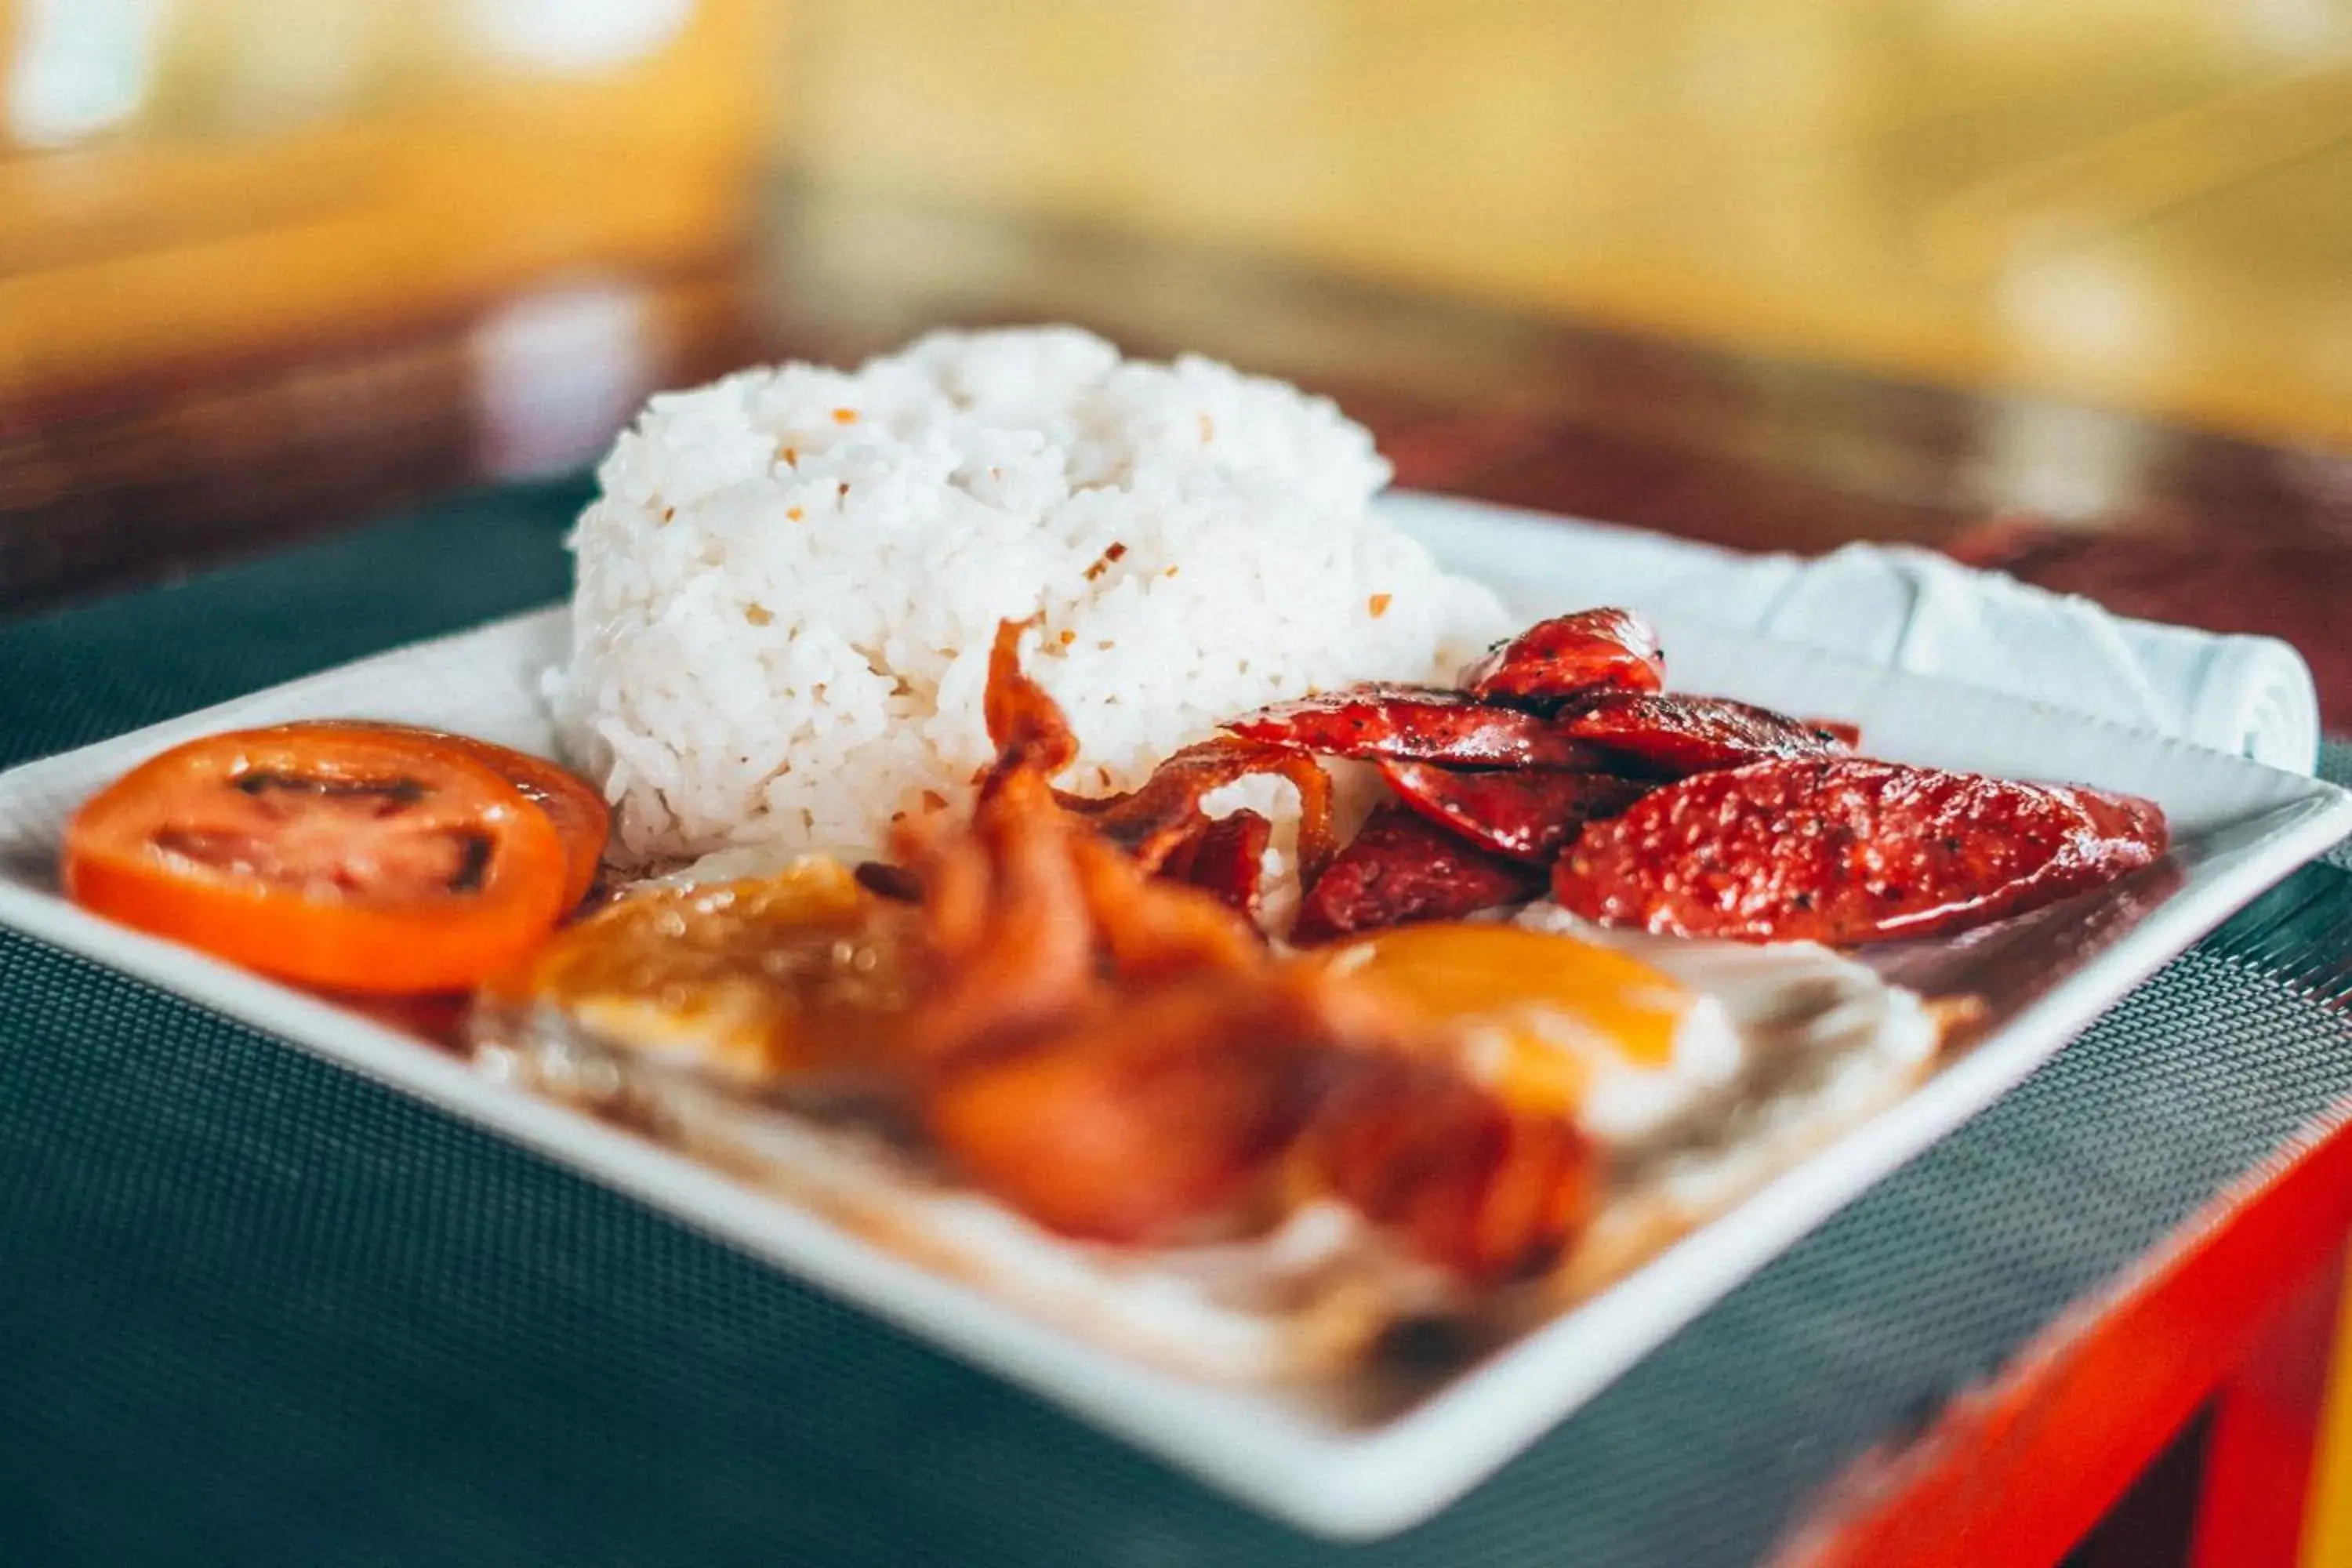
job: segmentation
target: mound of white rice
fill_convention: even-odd
[[[988,650],[999,618],[1044,616],[1025,663],[1067,710],[1083,749],[1067,784],[1088,794],[1134,785],[1168,752],[1213,732],[1218,721],[1269,701],[1365,679],[1442,679],[1505,626],[1500,605],[1484,587],[1444,575],[1422,548],[1367,510],[1390,473],[1366,432],[1323,399],[1195,357],[1167,364],[1124,361],[1109,343],[1071,328],[936,334],[851,374],[796,363],[655,398],[600,468],[602,493],[577,525],[573,658],[550,683],[568,753],[606,784],[625,854],[640,863],[733,847],[877,847],[897,814],[963,799],[990,753],[980,709]]]

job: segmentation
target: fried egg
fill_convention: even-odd
[[[1332,950],[1327,961],[1373,981],[1446,1030],[1465,1070],[1519,1106],[1566,1114],[1624,1166],[1648,1165],[1693,1150],[1768,1142],[1781,1122],[1841,1107],[1868,1090],[1909,1083],[1933,1055],[1941,1029],[1935,1009],[1851,958],[1813,943],[1747,944],[1654,937],[1592,927],[1549,903],[1535,904],[1510,923],[1470,921],[1407,926],[1370,934]]]
[[[824,1215],[843,1229],[1150,1361],[1221,1382],[1327,1379],[1376,1357],[1391,1325],[1448,1315],[1465,1306],[1451,1279],[1407,1256],[1352,1211],[1324,1197],[1304,1202],[1265,1235],[1140,1250],[1075,1242],[962,1185],[880,1127],[824,1114],[822,1101],[765,1092],[852,1067],[908,983],[897,962],[861,963],[869,945],[888,959],[887,927],[907,912],[866,896],[843,865],[806,857],[767,881],[677,881],[649,886],[559,938],[518,995],[477,1011],[475,1043],[484,1067],[514,1081],[656,1130],[664,1141]],[[1496,1334],[1606,1286],[1902,1093],[1932,1063],[1939,1032],[1937,1010],[1839,952],[1810,944],[1738,945],[1604,931],[1541,903],[1513,921],[1418,925],[1373,933],[1307,959],[1358,971],[1432,1024],[1431,1045],[1516,1106],[1572,1119],[1603,1155],[1603,1195],[1591,1222],[1556,1269],[1521,1293],[1484,1304]]]
[[[780,1078],[851,1077],[887,1021],[905,1009],[911,988],[911,911],[877,899],[857,883],[848,866],[827,857],[803,854],[773,875],[730,880],[668,879],[646,883],[556,936],[525,970],[487,988],[476,1033],[495,1032],[496,1014],[537,1010],[629,1049],[649,1063],[706,1072],[745,1089],[763,1089]]]

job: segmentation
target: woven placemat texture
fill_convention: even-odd
[[[438,1113],[190,1005],[34,942],[0,935],[0,1564],[1727,1564],[1751,1562],[1858,1452],[1912,1428],[2236,1179],[2332,1120],[2352,1094],[2352,1024],[2265,961],[2260,907],[2145,985],[2025,1085],[1801,1243],[1459,1506],[1391,1542],[1337,1547],[1257,1518],[1027,1397],[631,1203]],[[564,487],[480,499],[240,570],[0,632],[0,745],[13,761],[548,598],[563,578],[556,542],[579,492]],[[2346,872],[2315,866],[2272,902],[2352,889]]]

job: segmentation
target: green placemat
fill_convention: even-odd
[[[1814,1233],[1453,1510],[1391,1542],[1339,1548],[1260,1519],[993,1380],[539,1159],[229,1022],[30,942],[0,935],[0,1564],[300,1564],[1031,1563],[1704,1564],[1750,1563],[1856,1453],[1911,1429],[2243,1173],[2352,1097],[2352,1026],[2262,933],[2286,908],[2352,890],[2345,872],[2316,866],[2165,971],[2011,1095]],[[0,761],[20,760],[551,597],[564,581],[558,539],[582,492],[568,485],[475,499],[254,565],[0,631]]]

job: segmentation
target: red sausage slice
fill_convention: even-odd
[[[1377,764],[1385,781],[1410,809],[1492,851],[1517,859],[1548,863],[1586,822],[1622,811],[1654,785],[1599,773],[1533,769],[1475,773],[1454,772],[1428,763],[1383,760]]]
[[[1247,740],[1313,752],[1362,759],[1392,758],[1483,767],[1578,767],[1598,763],[1600,751],[1570,738],[1546,719],[1516,710],[1486,705],[1463,693],[1441,688],[1372,683],[1265,708],[1228,722],[1225,728]]]
[[[1913,937],[1987,922],[2089,889],[2155,861],[2168,844],[2162,811],[2150,802],[2078,787],[2028,784],[1859,758],[1778,760],[1692,776],[1647,795],[1619,817],[1589,825],[1554,869],[1553,896],[1565,908],[1591,919],[1661,932],[1754,941],[1810,939],[1837,945]]]
[[[1412,921],[1455,919],[1481,910],[1525,900],[1540,889],[1544,877],[1540,868],[1487,852],[1391,803],[1379,807],[1305,896],[1290,941],[1306,945]]]
[[[1596,693],[1585,706],[1562,721],[1565,734],[1598,746],[1624,763],[1668,778],[1741,765],[1769,758],[1824,755],[1843,750],[1836,736],[1771,710],[1720,697],[1613,692]]]
[[[1480,699],[1496,701],[1550,704],[1599,687],[1654,692],[1664,688],[1664,660],[1653,627],[1638,615],[1618,608],[1597,608],[1544,621],[1496,648],[1463,671],[1457,684]]]

